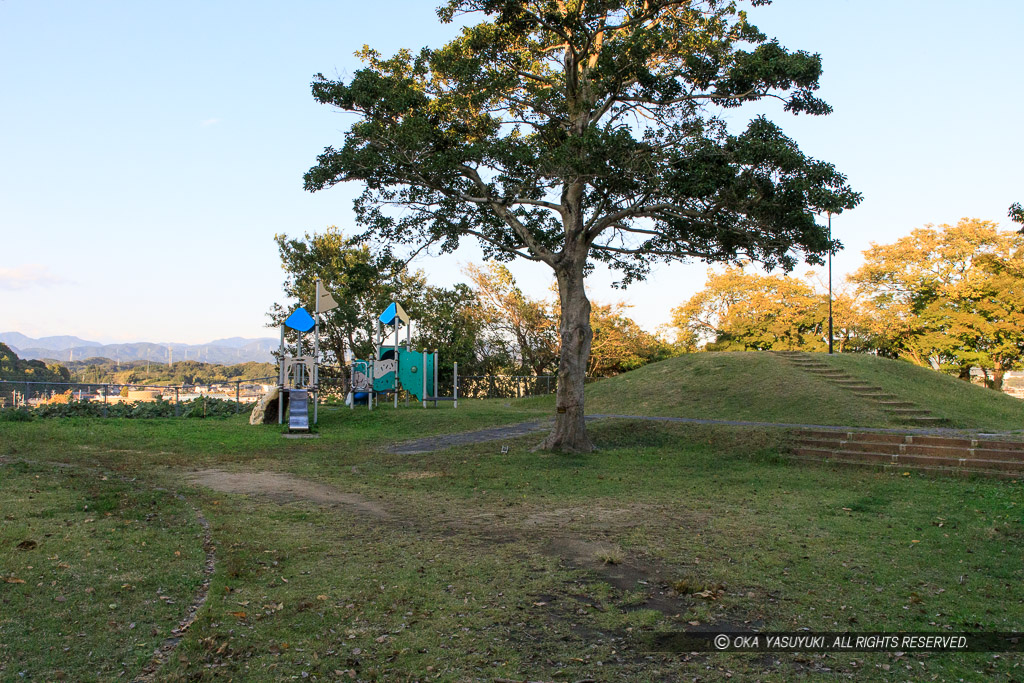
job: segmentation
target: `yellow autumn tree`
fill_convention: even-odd
[[[476,310],[487,336],[486,341],[490,353],[501,357],[513,372],[543,375],[555,372],[558,362],[558,316],[551,302],[529,297],[522,292],[508,268],[493,261],[481,267],[471,263],[463,269],[474,287],[479,304]]]
[[[671,326],[676,332],[678,344],[685,348],[725,351],[785,350],[823,351],[828,349],[828,294],[815,288],[811,272],[805,280],[785,275],[765,275],[747,272],[741,267],[730,267],[721,272],[709,271],[705,287],[682,305],[672,310]],[[833,300],[834,338],[839,351],[859,350],[864,346],[863,325],[855,296],[841,291]]]
[[[866,297],[881,352],[968,378],[971,367],[981,368],[990,387],[1000,389],[1005,372],[1022,366],[1024,357],[1024,235],[1000,230],[995,222],[964,218],[955,225],[926,226],[889,245],[872,245],[865,253],[865,265],[850,277]]]
[[[610,304],[602,304],[595,301],[592,305],[590,319],[594,335],[587,370],[588,377],[604,377],[613,376],[636,368],[651,362],[662,360],[672,355],[672,348],[657,335],[647,332],[624,313],[630,307],[621,302]]]

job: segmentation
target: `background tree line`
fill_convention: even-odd
[[[874,245],[864,252],[864,265],[838,287],[833,302],[835,348],[842,352],[868,352],[904,360],[969,379],[972,368],[979,368],[988,387],[1001,390],[1005,372],[1024,367],[1024,235],[1003,231],[993,222],[964,218],[955,225],[928,226],[887,245]],[[671,324],[680,347],[689,350],[789,350],[822,351],[827,349],[828,301],[823,285],[814,272],[803,278],[747,273],[742,266],[709,275],[705,288],[673,311]]]
[[[181,361],[171,364],[143,361],[120,362],[112,359],[98,358],[60,363],[21,359],[10,347],[0,342],[0,380],[25,382],[121,384],[173,385],[215,384],[225,382],[276,377],[277,369],[274,364],[251,362],[232,365],[219,365],[193,361]]]
[[[322,315],[321,346],[326,366],[341,366],[347,359],[372,357],[378,316],[392,300],[400,302],[413,320],[413,345],[420,349],[440,351],[442,382],[456,361],[461,375],[553,375],[558,369],[560,308],[556,289],[548,298],[533,298],[522,292],[508,268],[492,260],[482,265],[469,264],[464,270],[467,282],[448,288],[429,285],[423,271],[413,270],[384,251],[377,252],[343,235],[336,227],[294,239],[279,234],[276,238],[285,274],[284,292],[290,304],[274,304],[268,314],[273,328],[281,325],[299,301],[312,311],[317,277],[340,305]],[[659,336],[645,331],[626,314],[627,307],[622,303],[594,303],[590,315],[595,337],[586,373],[592,378],[614,375],[672,355],[673,347]]]

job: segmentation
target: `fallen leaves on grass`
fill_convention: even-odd
[[[5,583],[14,584],[24,584],[25,580],[19,578],[13,577],[5,577]]]

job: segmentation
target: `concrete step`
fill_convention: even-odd
[[[893,415],[900,416],[932,416],[931,412],[925,409],[893,406],[888,404],[880,404],[885,411]]]
[[[1024,442],[1018,441],[1002,441],[987,439],[977,439],[975,448],[980,448],[1001,450],[1010,451],[1019,451],[1024,452]]]
[[[908,415],[899,417],[904,422],[924,426],[934,426],[944,424],[947,422],[946,418],[935,416],[913,415]]]
[[[808,448],[833,452],[866,453],[889,457],[897,456],[902,461],[908,458],[923,457],[943,460],[1001,462],[1020,466],[1024,465],[1024,451],[981,448],[971,448],[968,441],[964,446],[936,446],[865,440],[857,441],[838,438],[808,438],[804,437],[795,443],[794,448]]]
[[[917,455],[901,455],[843,450],[832,450],[817,448],[803,448],[799,447],[792,450],[792,454],[798,458],[836,463],[870,465],[942,471],[953,473],[974,473],[993,474],[1001,476],[1024,476],[1024,462]]]
[[[966,437],[890,433],[886,432],[858,432],[843,430],[803,429],[792,432],[796,445],[813,445],[817,447],[839,449],[849,446],[859,451],[875,447],[879,453],[891,453],[894,446],[904,454],[980,459],[999,461],[1016,461],[1024,459],[1024,441],[1007,441]]]
[[[905,454],[939,457],[956,457],[971,460],[1000,461],[1018,463],[1024,463],[1024,451],[1004,450],[981,448],[959,447],[961,448],[908,444],[903,447]]]

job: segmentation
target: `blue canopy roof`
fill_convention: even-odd
[[[307,332],[311,330],[315,327],[315,320],[304,308],[300,306],[285,320],[285,325],[301,332]]]

